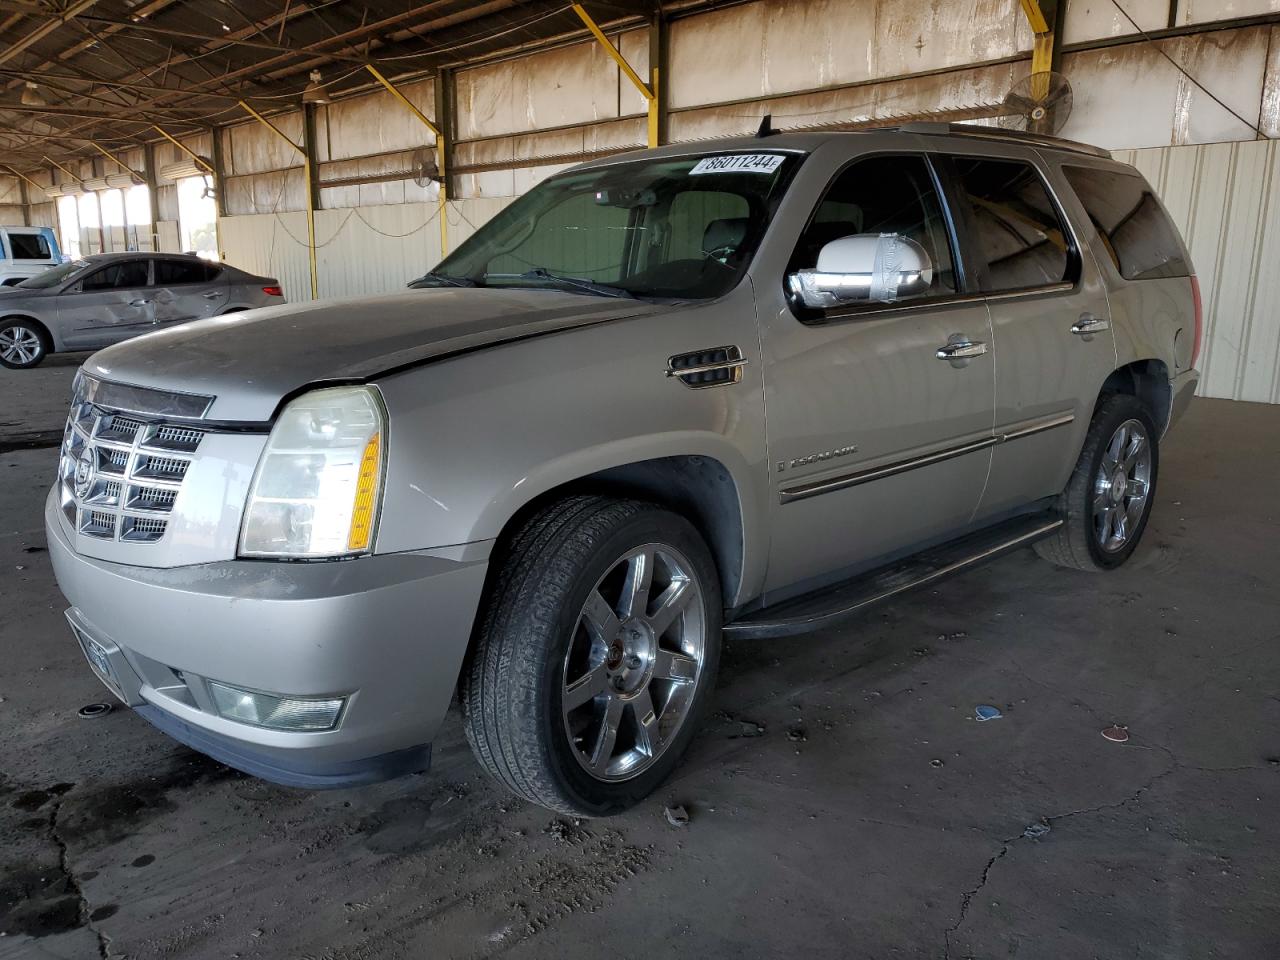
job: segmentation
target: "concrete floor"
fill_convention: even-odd
[[[0,931],[0,957],[356,958],[481,957],[809,957],[1256,958],[1280,956],[1280,522],[1280,408],[1201,400],[1166,445],[1158,501],[1142,549],[1122,571],[1099,577],[1055,569],[1025,551],[822,634],[775,644],[736,643],[727,651],[715,718],[697,740],[674,782],[626,817],[576,824],[505,797],[477,771],[452,717],[429,774],[364,789],[308,794],[243,777],[172,743],[126,709],[83,721],[76,708],[107,698],[67,632],[43,544],[40,503],[54,468],[54,449],[0,449]],[[9,433],[58,431],[72,363],[20,375],[0,370]],[[692,813],[687,828],[669,827],[662,806],[674,800]],[[1108,742],[1099,731],[1115,722],[1129,725],[1129,743]],[[974,723],[975,704],[1000,705],[1003,719]]]

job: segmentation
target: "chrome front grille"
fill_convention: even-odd
[[[78,397],[70,412],[60,458],[59,479],[61,506],[69,521],[81,535],[103,540],[151,543],[162,539],[191,460],[206,432],[197,429],[154,422],[110,410]]]

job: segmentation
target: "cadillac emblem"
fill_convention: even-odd
[[[96,477],[96,452],[94,447],[87,445],[76,460],[74,478],[74,490],[77,497],[83,500],[89,493]]]

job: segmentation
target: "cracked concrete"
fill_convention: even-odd
[[[786,643],[729,645],[715,710],[764,725],[764,734],[745,738],[733,720],[710,720],[672,783],[631,814],[603,823],[572,824],[504,797],[477,772],[454,717],[447,722],[431,774],[357,790],[313,794],[276,788],[234,773],[176,746],[125,709],[93,721],[76,718],[77,707],[107,697],[66,632],[43,546],[39,506],[54,463],[48,449],[0,453],[0,914],[1,960],[136,958],[355,958],[695,956],[708,960],[771,958],[1263,957],[1280,955],[1280,697],[1280,529],[1280,408],[1200,401],[1165,448],[1156,509],[1144,548],[1124,570],[1101,577],[1054,569],[1025,552],[875,611],[840,629]],[[667,827],[661,808],[677,801],[692,813],[687,828]],[[983,724],[968,720],[976,703],[998,704],[1004,718]],[[1129,743],[1104,741],[1101,728],[1127,723]],[[1033,822],[1052,828],[1037,840],[1021,834]],[[785,732],[801,724],[807,741],[790,742]]]
[[[100,960],[109,960],[109,941],[103,932],[95,928],[90,905],[69,862],[68,848],[59,831],[58,818],[64,800],[58,799],[51,806],[49,818],[49,834],[58,851],[58,868],[65,880],[66,887],[78,900],[78,918],[81,926],[85,927],[96,937]]]
[[[1139,802],[1144,794],[1161,781],[1181,771],[1189,770],[1207,773],[1221,773],[1265,770],[1262,766],[1252,765],[1218,768],[1181,765],[1166,747],[1155,745],[1154,749],[1162,751],[1169,755],[1172,765],[1155,775],[1130,795],[1119,800],[1057,814],[1043,815],[1036,822],[1048,826],[1051,831],[1057,822],[1119,808]],[[1028,837],[1025,833],[1003,840],[999,851],[987,861],[977,886],[963,894],[956,922],[945,931],[943,960],[952,960],[952,939],[966,920],[970,904],[988,883],[992,870],[1019,842],[1038,843],[1043,837]]]

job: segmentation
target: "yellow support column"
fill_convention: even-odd
[[[646,84],[617,49],[610,41],[588,13],[580,4],[574,3],[571,7],[605,51],[615,62],[623,73],[648,102],[648,146],[653,147],[658,146],[660,125],[659,102],[657,95],[658,75],[658,64],[651,64],[651,84]]]
[[[190,157],[197,165],[203,167],[211,175],[215,175],[214,169],[205,159],[201,157],[162,128],[153,124],[153,127],[167,139]]]
[[[153,128],[191,158],[199,167],[203,167],[214,181],[215,190],[222,190],[216,170],[205,159],[201,157],[158,125],[153,124]],[[223,253],[220,228],[215,210],[215,245],[220,259]],[[148,188],[152,195],[152,205],[154,211],[155,207],[154,187],[148,184]],[[158,246],[158,233],[152,233],[155,240],[152,246]],[[152,228],[153,232],[157,230],[156,222],[153,218]],[[107,155],[110,159],[116,160],[99,147],[100,151]],[[216,138],[217,134],[215,130],[211,135]],[[156,171],[151,171],[153,180]]]
[[[1047,18],[1039,0],[1020,0],[1021,7],[1034,34],[1031,71],[1032,75],[1032,96],[1037,102],[1047,97],[1049,90],[1049,74],[1054,69],[1055,39],[1055,25]],[[1056,20],[1058,11],[1055,3],[1051,5]],[[1066,0],[1058,0],[1060,4]]]
[[[442,256],[448,252],[447,210],[447,182],[445,137],[440,127],[425,116],[420,109],[405,97],[401,91],[372,64],[367,64],[366,69],[388,92],[408,109],[433,135],[435,139],[437,159],[437,169],[440,179],[438,199],[438,213],[442,251]],[[436,82],[440,84],[441,80],[438,74]]]
[[[122,169],[128,172],[134,177],[141,181],[145,179],[141,173],[128,166],[97,143],[90,140],[90,144],[104,156]]]
[[[302,155],[306,188],[307,206],[306,204],[311,300],[318,300],[318,279],[315,236],[313,192],[311,188],[312,178],[312,163],[309,151],[304,147],[294,142],[277,127],[251,107],[246,101],[240,99],[239,105],[255,118]]]

